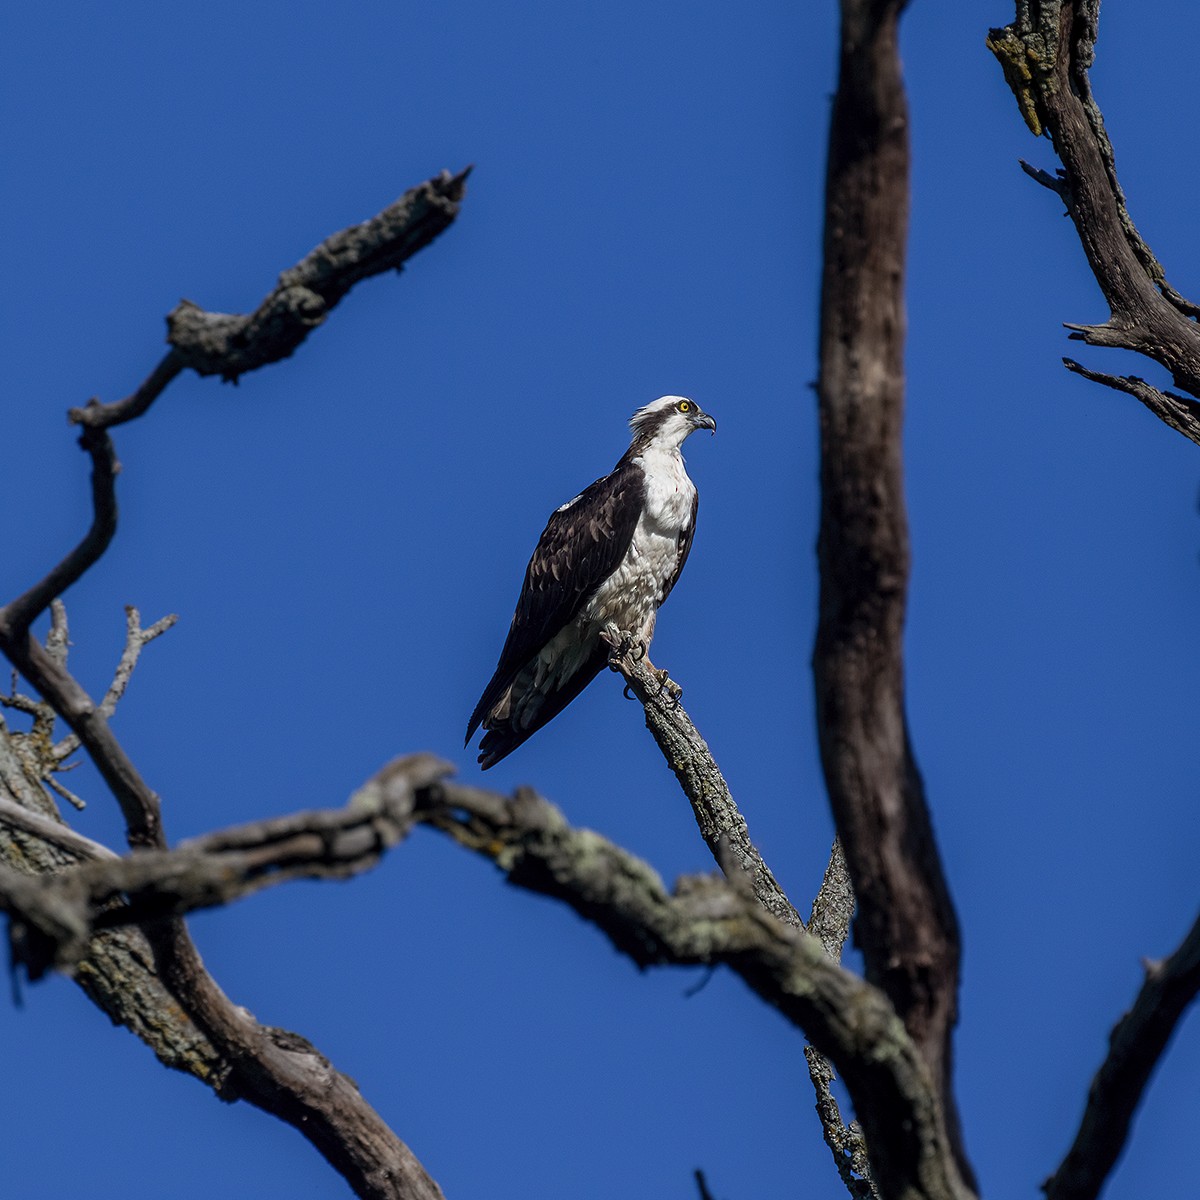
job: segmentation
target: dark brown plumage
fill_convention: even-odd
[[[595,482],[574,500],[552,513],[528,565],[519,601],[496,669],[472,714],[465,737],[467,742],[529,661],[576,616],[600,583],[611,575],[627,552],[642,509],[643,471],[625,456],[612,473]],[[488,725],[480,746],[480,762],[485,769],[507,755],[569,704],[606,664],[607,650],[602,644],[562,688],[547,695],[534,719],[524,728],[513,719]]]

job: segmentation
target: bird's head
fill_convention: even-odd
[[[644,445],[657,444],[665,447],[678,448],[689,435],[699,429],[707,429],[715,433],[716,423],[713,417],[703,411],[697,403],[689,398],[678,396],[664,396],[639,409],[629,421],[635,442]]]

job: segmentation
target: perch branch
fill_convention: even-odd
[[[622,642],[605,636],[614,652],[609,665],[621,674],[645,710],[646,724],[692,805],[701,834],[721,869],[749,881],[754,896],[772,916],[803,930],[803,921],[784,893],[750,837],[747,826],[706,743],[679,702],[644,656],[635,657],[630,650],[618,654]],[[804,1052],[817,1099],[816,1110],[840,1176],[853,1197],[873,1195],[861,1132],[844,1124],[831,1090],[833,1071],[827,1060],[810,1046]],[[833,961],[838,962],[854,911],[854,898],[839,841],[835,840],[824,880],[814,905],[811,931],[818,936]]]
[[[1085,1112],[1073,1145],[1057,1171],[1042,1185],[1048,1200],[1095,1200],[1129,1137],[1132,1119],[1153,1071],[1161,1057],[1181,1017],[1200,990],[1200,919],[1196,920],[1177,950],[1166,961],[1146,963],[1144,982],[1133,1005],[1110,1033],[1108,1054],[1091,1085]]]
[[[645,722],[692,806],[701,835],[720,867],[731,866],[749,880],[754,896],[773,917],[802,929],[804,924],[750,838],[747,826],[706,743],[679,702],[667,689],[644,655],[635,659],[631,651],[619,656],[615,651],[609,665],[621,674],[645,710]]]
[[[1200,398],[1200,308],[1168,284],[1163,268],[1134,225],[1116,173],[1114,152],[1089,82],[1099,22],[1099,0],[1045,0],[1037,6],[1018,0],[1014,24],[991,31],[986,43],[999,60],[1028,126],[1036,134],[1049,133],[1062,166],[1054,176],[1023,163],[1026,173],[1061,196],[1091,268],[1111,311],[1105,324],[1067,326],[1086,344],[1132,350],[1168,368],[1179,388]],[[1196,442],[1195,417],[1180,418],[1180,404],[1150,402],[1148,385],[1126,386],[1111,382],[1115,377],[1077,370],[1078,374],[1134,395],[1163,421]]]

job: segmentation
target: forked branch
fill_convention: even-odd
[[[418,795],[418,818],[496,864],[513,885],[563,901],[639,965],[725,965],[804,1033],[836,1067],[851,1094],[871,1152],[871,1162],[882,1196],[959,1200],[965,1196],[945,1133],[936,1088],[920,1053],[882,992],[834,963],[816,938],[770,914],[752,893],[748,877],[735,870],[727,881],[715,876],[684,877],[670,893],[650,866],[591,830],[571,828],[557,808],[527,789],[512,798],[443,780]]]
[[[144,780],[109,726],[114,690],[98,705],[66,668],[65,635],[42,646],[32,635],[31,623],[103,554],[115,532],[117,457],[106,429],[142,415],[184,367],[230,379],[290,354],[357,282],[401,265],[455,220],[467,175],[445,173],[411,190],[372,220],[334,234],[286,273],[255,312],[244,316],[208,313],[185,301],[169,318],[171,349],[138,389],[120,401],[70,410],[70,419],[83,428],[81,443],[92,459],[92,520],[86,536],[43,578],[0,610],[0,648],[73,733],[61,746],[65,755],[79,745],[86,751],[122,808],[131,847],[167,853],[159,798]],[[170,996],[168,1027],[182,1022],[195,1031],[202,1053],[172,1061],[216,1086],[228,1098],[244,1098],[299,1129],[359,1194],[377,1200],[437,1200],[441,1192],[406,1147],[361,1097],[354,1085],[298,1036],[261,1025],[224,995],[205,969],[181,920],[161,917],[145,921],[140,934],[96,934],[78,971],[100,958],[109,990],[99,1001],[153,1045],[156,1035],[137,1019],[147,1011],[138,998],[121,995],[123,984]],[[30,910],[18,925],[27,940],[18,947],[29,963],[76,957],[98,924],[120,918],[96,914],[86,880],[141,867],[80,867],[67,887],[82,887],[88,900],[72,912],[54,907],[38,887],[5,875],[6,902],[14,911]],[[252,885],[291,872],[314,848],[299,835],[298,842],[238,849],[206,882],[190,874],[191,897],[219,894],[229,862]],[[3,857],[38,874],[55,869],[62,857],[50,843],[9,827]],[[30,807],[46,815],[53,807],[25,775],[1,728],[0,770],[7,771],[15,798],[29,793]],[[101,938],[123,939],[126,951],[144,936],[155,970],[127,973],[117,959],[103,959]],[[135,891],[118,889],[127,899],[144,885],[141,901],[165,913],[176,911],[165,898],[162,879],[130,879]],[[358,845],[358,859],[339,837],[333,871],[373,858],[379,845]],[[169,855],[156,861],[163,870],[179,866]],[[139,626],[131,653],[146,639]],[[322,855],[332,847],[318,835]],[[255,878],[257,859],[267,872]]]
[[[986,43],[999,60],[1028,127],[1037,135],[1048,133],[1062,166],[1054,176],[1032,167],[1025,170],[1063,199],[1089,264],[1111,311],[1103,324],[1069,324],[1072,336],[1092,345],[1132,350],[1166,367],[1179,388],[1200,399],[1200,307],[1169,285],[1163,268],[1134,226],[1116,173],[1114,152],[1090,84],[1099,20],[1099,0],[1018,0],[1014,24],[991,31]],[[1200,424],[1189,402],[1158,391],[1136,378],[1090,373],[1064,359],[1070,370],[1135,396],[1167,424],[1200,445]]]

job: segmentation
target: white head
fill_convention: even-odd
[[[701,428],[715,432],[716,421],[691,399],[679,396],[663,396],[635,412],[630,421],[630,427],[633,433],[633,446],[640,449],[653,445],[666,449],[678,449],[690,434]]]

